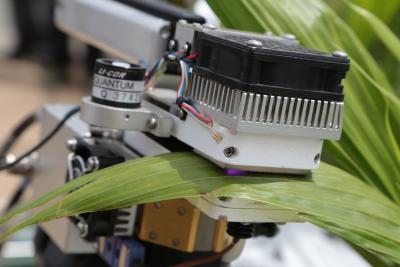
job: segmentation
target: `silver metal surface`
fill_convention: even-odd
[[[157,112],[157,108],[150,104],[143,102],[142,107],[133,109],[129,108],[121,108],[104,105],[92,102],[90,97],[85,97],[82,99],[81,112],[81,119],[91,125],[115,129],[131,130],[138,131],[146,131],[151,132],[160,137],[169,137],[172,130],[172,120],[169,116],[165,116]],[[152,107],[150,110],[149,106]]]
[[[174,38],[174,45],[176,45],[178,50],[182,50],[185,44],[188,43],[193,44],[193,39],[195,31],[206,32],[211,34],[215,32],[222,33],[229,35],[234,34],[241,37],[252,38],[252,39],[249,45],[255,47],[262,45],[261,41],[266,40],[273,40],[285,43],[287,45],[294,45],[299,43],[295,38],[282,38],[277,36],[265,35],[261,35],[254,33],[232,30],[222,29],[218,28],[213,25],[209,25],[207,24],[201,25],[197,23],[189,24],[185,20],[181,20],[176,24],[176,28]]]
[[[77,38],[98,48],[108,52],[131,62],[143,62],[146,66],[151,67],[161,57],[165,50],[169,36],[170,22],[153,16],[118,2],[110,0],[58,0],[56,7],[55,16],[56,24],[60,29]]]
[[[215,81],[202,77],[197,74],[192,74],[191,78],[194,82],[190,86],[187,95],[196,101],[206,109],[216,122],[228,128],[237,132],[262,133],[278,134],[311,138],[328,139],[339,140],[342,130],[343,110],[343,102],[326,101],[269,95],[256,94],[243,92],[234,88],[230,88]]]

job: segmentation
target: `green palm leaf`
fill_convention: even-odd
[[[272,204],[297,211],[299,220],[309,221],[367,249],[388,257],[393,261],[400,262],[400,208],[382,194],[345,172],[323,163],[320,168],[307,177],[270,174],[251,173],[244,176],[227,176],[222,170],[206,160],[192,153],[174,153],[165,155],[134,160],[87,175],[68,184],[21,208],[11,216],[2,219],[2,224],[17,214],[35,208],[41,208],[36,214],[1,234],[3,239],[16,231],[33,224],[82,213],[126,207],[132,205],[176,198],[195,197],[205,194],[249,199]]]

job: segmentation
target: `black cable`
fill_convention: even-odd
[[[29,150],[21,155],[16,160],[11,163],[0,166],[0,171],[5,170],[14,166],[17,164],[32,153],[39,149],[44,145],[60,130],[67,120],[80,111],[80,107],[78,106],[72,109],[68,112],[67,112],[61,121],[57,124],[55,128],[46,135],[39,143]]]
[[[9,135],[7,139],[3,144],[0,149],[0,160],[4,160],[6,158],[7,154],[11,148],[15,143],[22,133],[35,122],[39,120],[42,114],[41,110],[40,110],[30,114],[20,122],[20,123]]]

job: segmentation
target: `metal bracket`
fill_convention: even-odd
[[[143,101],[142,107],[133,109],[131,108],[122,108],[103,105],[92,102],[90,97],[87,96],[82,98],[81,112],[80,113],[81,119],[91,125],[116,129],[150,132],[159,137],[169,137],[171,133],[173,125],[173,121],[170,117],[166,116],[152,108],[149,108],[147,103]]]

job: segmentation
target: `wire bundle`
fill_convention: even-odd
[[[149,88],[153,86],[163,72],[165,72],[167,63],[167,59],[175,61],[178,63],[181,74],[180,80],[176,94],[176,101],[177,105],[200,124],[208,129],[212,135],[214,140],[219,143],[222,139],[222,135],[213,129],[213,120],[205,111],[200,109],[196,104],[185,96],[186,91],[189,87],[190,81],[189,77],[192,70],[192,66],[198,54],[197,53],[193,53],[185,57],[183,56],[185,51],[180,51],[167,54],[162,57],[149,72],[146,76],[145,80],[146,88]]]

